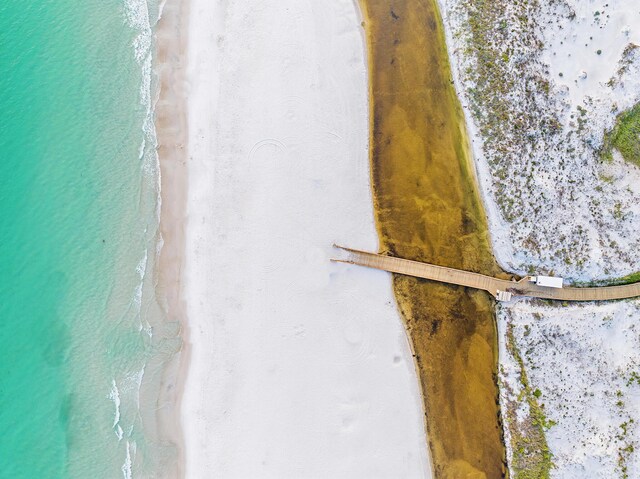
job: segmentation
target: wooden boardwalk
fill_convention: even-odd
[[[343,259],[332,259],[332,261],[349,263],[430,280],[484,290],[498,298],[500,292],[507,292],[515,296],[521,296],[568,301],[601,301],[631,298],[640,296],[640,282],[631,284],[617,286],[577,288],[573,287],[553,288],[540,286],[532,282],[526,277],[517,282],[505,280],[471,272],[425,263],[347,248],[335,245],[347,253],[347,257]]]

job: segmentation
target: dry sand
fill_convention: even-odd
[[[360,18],[351,0],[244,2],[191,0],[187,29],[174,30],[188,36],[187,51],[177,63],[186,77],[173,76],[163,89],[187,96],[187,119],[180,127],[187,135],[184,153],[176,136],[172,152],[186,160],[185,164],[163,160],[163,234],[178,255],[182,246],[185,257],[173,257],[176,296],[168,297],[178,312],[185,306],[188,366],[181,407],[186,477],[269,477],[284,478],[429,477],[420,394],[408,343],[392,295],[389,274],[329,262],[334,241],[372,250],[377,248],[369,184],[367,80]]]

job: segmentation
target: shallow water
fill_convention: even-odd
[[[488,239],[487,224],[477,190],[462,113],[452,84],[441,21],[435,0],[361,0],[368,46],[370,71],[372,176],[377,223],[383,250],[397,256],[498,276],[502,274],[493,257]],[[496,328],[493,300],[485,293],[396,275],[393,280],[396,297],[411,338],[423,391],[428,436],[434,471],[437,478],[499,478],[505,475],[505,457],[498,405]]]
[[[13,478],[84,477],[127,477],[137,468],[141,475],[155,467],[154,446],[144,435],[139,412],[139,392],[146,364],[155,353],[150,325],[162,314],[155,300],[150,274],[156,257],[158,179],[152,118],[151,31],[154,15],[145,2],[114,0],[48,0],[33,2],[11,0],[0,3],[0,344],[2,355],[0,374],[0,476]]]

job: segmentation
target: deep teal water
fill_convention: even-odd
[[[127,4],[125,0],[2,0],[0,9],[0,478],[107,478],[152,476],[155,465],[153,440],[146,437],[138,408],[139,386],[154,348],[150,332],[150,315],[159,314],[147,272],[154,268],[157,225],[157,177],[153,130],[150,126],[149,49],[154,12],[148,14],[144,1]]]

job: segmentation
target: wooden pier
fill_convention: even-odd
[[[554,288],[541,286],[534,283],[527,276],[519,281],[510,281],[467,271],[378,254],[334,245],[347,253],[347,257],[343,259],[332,259],[332,261],[354,264],[400,274],[456,285],[478,289],[487,291],[497,299],[503,301],[508,301],[511,297],[520,296],[566,301],[604,301],[631,298],[640,296],[640,282],[626,285],[598,287],[572,287]]]

